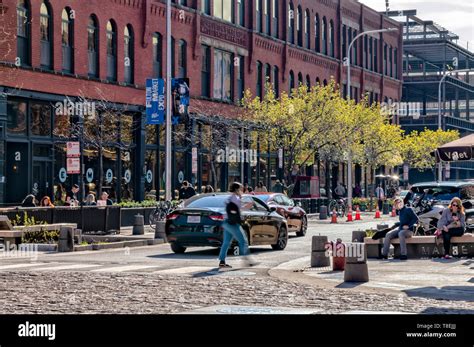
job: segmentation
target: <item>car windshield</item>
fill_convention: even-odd
[[[449,202],[455,197],[460,197],[460,188],[456,187],[445,186],[445,187],[421,186],[414,188],[415,197],[420,197],[425,193],[424,199],[429,200],[433,199],[442,202]]]
[[[270,199],[270,195],[255,195],[255,197],[265,202],[266,202]]]
[[[186,207],[193,208],[224,208],[226,200],[229,198],[229,195],[218,195],[214,196],[206,196],[202,197],[190,202],[190,203],[186,205]]]

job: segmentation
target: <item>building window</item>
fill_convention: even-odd
[[[329,54],[332,58],[333,57],[335,56],[335,52],[334,33],[334,24],[332,20],[330,20],[329,27]]]
[[[245,25],[245,0],[238,0],[237,9],[238,13],[237,17],[238,23],[239,25],[244,27]]]
[[[327,24],[326,17],[323,17],[321,28],[322,44],[322,53],[326,55],[327,55]]]
[[[201,78],[201,95],[205,97],[210,97],[210,78],[211,70],[210,66],[211,62],[211,50],[209,46],[202,45],[202,53],[201,58],[202,56]]]
[[[124,29],[124,74],[125,82],[129,84],[133,84],[134,80],[134,39],[133,28],[128,24]]]
[[[303,47],[303,13],[301,7],[302,6],[298,6],[297,11],[297,32],[298,46]]]
[[[218,18],[225,20],[232,23],[232,19],[234,10],[234,4],[233,0],[214,0],[214,8],[213,15]]]
[[[107,55],[107,79],[110,81],[117,81],[117,34],[115,22],[109,20],[106,27]]]
[[[176,55],[175,48],[175,40],[173,36],[171,38],[171,72],[173,79],[175,76],[175,59]]]
[[[73,24],[74,22],[72,17],[71,19],[71,11],[68,7],[62,10],[62,24],[61,28],[62,44],[62,70],[69,73],[73,73],[73,59],[74,55],[73,46],[73,35],[74,31]]]
[[[262,89],[263,85],[262,78],[262,63],[259,61],[257,61],[257,81],[256,90],[256,94],[261,100],[262,98]]]
[[[278,0],[273,0],[273,4],[272,21],[272,36],[276,38],[280,37],[279,36],[279,7]]]
[[[30,5],[27,0],[19,0],[17,7],[17,56],[20,60],[20,64],[23,66],[30,66],[31,64],[30,54],[31,40],[31,32],[30,28],[31,18]]]
[[[306,85],[309,92],[311,88],[311,82],[310,77],[308,74],[306,77]]]
[[[97,16],[93,15],[89,17],[88,30],[88,72],[89,76],[94,77],[99,77],[99,35],[98,22],[96,17]]]
[[[321,33],[319,16],[320,15],[316,14],[315,19],[315,48],[316,52],[320,52],[320,33]]]
[[[319,86],[321,85],[319,77],[317,77],[316,80],[316,85]]]
[[[384,64],[384,74],[387,75],[388,75],[388,71],[387,56],[387,44],[384,44],[384,53],[383,51],[384,58],[383,56],[384,61],[383,66]]]
[[[368,38],[366,34],[363,38],[363,56],[364,68],[368,69]]]
[[[396,49],[394,49],[394,61],[395,73],[394,77],[398,79],[398,50]]]
[[[233,73],[232,64],[233,61],[231,53],[226,52],[215,49],[214,52],[214,69],[213,92],[213,98],[226,101],[232,101],[232,82],[233,80],[232,71]]]
[[[290,3],[289,8],[289,12],[288,17],[289,15],[288,24],[289,22],[288,31],[288,39],[291,44],[294,44],[294,38],[295,18],[294,7],[293,3]]]
[[[201,11],[206,14],[209,15],[211,14],[210,7],[210,0],[201,0]]]
[[[181,40],[179,41],[178,64],[178,78],[185,78],[187,75],[187,44],[185,40]]]
[[[162,70],[163,64],[163,38],[161,34],[156,32],[153,36],[153,64],[154,76],[158,78],[162,78],[163,76]]]
[[[47,104],[32,104],[30,108],[31,114],[31,135],[36,136],[42,136],[51,137],[51,106]]]
[[[266,64],[265,67],[265,83],[264,81],[265,93],[267,90],[267,84],[270,83],[271,85],[272,81],[272,71],[270,64]]]
[[[262,32],[262,3],[263,0],[256,0],[256,28],[257,32]]]
[[[237,77],[237,97],[239,100],[243,99],[244,95],[245,87],[245,59],[243,56],[239,56],[238,59],[238,63],[236,75]]]
[[[298,88],[303,85],[303,76],[301,72],[299,73],[298,74]]]
[[[311,47],[311,40],[310,33],[311,27],[310,18],[310,14],[309,10],[306,10],[305,13],[305,44],[307,49],[310,49]]]
[[[10,135],[18,135],[27,136],[27,103],[18,101],[8,100],[7,105],[7,133]]]
[[[40,12],[40,30],[41,52],[41,67],[48,69],[52,69],[52,55],[53,57],[52,48],[53,48],[52,41],[52,22],[50,14],[50,6],[48,1],[44,1],[41,5]]]
[[[358,61],[358,47],[359,43],[360,42],[356,41],[353,46],[353,58],[352,60],[354,65],[357,65]],[[357,35],[357,30],[354,30],[353,33],[353,37],[354,39]]]
[[[393,77],[393,49],[394,48],[390,47],[389,52],[389,57],[390,73],[390,77]]]
[[[275,97],[279,98],[279,68],[276,66],[274,66],[273,69],[273,79],[272,77],[273,82],[273,86]]]
[[[265,33],[270,36],[271,34],[271,0],[265,0],[265,4],[264,13],[266,29],[265,28]]]
[[[343,25],[342,30],[342,57],[347,57],[347,29],[346,25]]]
[[[290,95],[292,91],[295,87],[295,79],[294,72],[292,71],[290,71],[289,78],[289,89]]]
[[[373,52],[374,60],[373,69],[376,73],[377,72],[379,71],[378,64],[378,40],[376,39],[374,39],[373,44]]]
[[[373,38],[370,38],[369,41],[369,69],[373,71]]]

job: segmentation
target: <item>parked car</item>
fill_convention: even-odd
[[[256,197],[260,199],[266,203],[270,207],[276,207],[276,211],[281,215],[286,218],[289,232],[296,232],[296,236],[305,236],[307,229],[307,217],[306,213],[302,207],[297,206],[293,200],[289,198],[284,194],[278,193],[273,193],[269,194],[263,193],[256,193]]]
[[[173,211],[167,216],[166,225],[166,234],[172,250],[176,253],[184,253],[188,247],[220,247],[223,240],[223,231],[222,224],[226,217],[225,204],[231,193],[210,193],[192,197],[184,202],[183,206]],[[288,240],[288,228],[286,219],[276,212],[276,208],[267,206],[264,202],[252,195],[244,195],[241,200],[242,204],[241,210],[243,221],[242,225],[247,235],[250,246],[259,245],[270,245],[275,250],[285,250]],[[235,253],[237,243],[231,246]]]

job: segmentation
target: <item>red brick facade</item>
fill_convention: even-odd
[[[0,0],[4,14],[0,16],[0,68],[0,85],[10,87],[55,94],[82,95],[92,99],[98,98],[120,103],[143,105],[145,100],[144,86],[146,78],[153,77],[153,65],[152,38],[155,31],[165,36],[165,6],[162,0],[58,0],[50,1],[53,30],[53,72],[46,72],[40,69],[40,38],[39,19],[42,0],[30,0],[31,18],[31,68],[17,68],[4,63],[14,63],[16,56],[16,15],[17,0]],[[187,73],[191,83],[191,93],[194,98],[190,110],[208,114],[234,115],[238,110],[230,104],[212,102],[201,99],[201,42],[245,56],[245,89],[249,88],[255,95],[257,82],[256,69],[257,61],[279,67],[279,89],[288,91],[290,70],[294,72],[296,81],[299,73],[310,78],[311,84],[333,78],[343,85],[346,74],[341,59],[343,55],[341,38],[342,24],[348,25],[358,32],[391,27],[402,28],[399,24],[352,0],[293,0],[296,18],[298,6],[310,14],[310,37],[311,47],[307,49],[287,43],[289,0],[279,0],[279,20],[278,39],[257,33],[256,0],[246,0],[245,27],[240,26],[202,14],[196,8],[201,9],[201,0],[187,0],[188,7],[173,6],[172,33],[176,43],[183,38],[187,43]],[[384,97],[401,100],[401,69],[399,65],[397,78],[392,78],[357,67],[352,68],[352,85],[363,91],[371,90],[378,95],[381,102]],[[61,24],[61,12],[66,6],[74,11],[74,75],[62,75]],[[98,18],[99,40],[100,80],[91,80],[88,76],[87,27],[89,18],[93,13]],[[334,58],[315,52],[315,15],[334,23]],[[106,23],[113,18],[117,27],[117,82],[106,82]],[[134,33],[134,85],[124,85],[124,28],[130,24]],[[401,31],[378,35],[378,71],[383,71],[383,45],[381,39],[396,50],[398,57],[391,60],[401,63]],[[358,62],[363,60],[363,40],[358,39]],[[166,63],[166,42],[163,42],[163,62]],[[211,69],[210,89],[212,97],[213,83],[213,74]],[[262,25],[266,24],[262,10]],[[234,78],[234,95],[236,90],[236,78]],[[295,43],[298,41],[295,27]],[[271,7],[276,2],[270,0]],[[211,68],[213,58],[211,53]]]

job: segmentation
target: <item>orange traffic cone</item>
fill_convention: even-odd
[[[335,209],[333,209],[331,220],[331,224],[337,224],[337,213]]]
[[[352,209],[350,206],[349,209],[346,222],[351,222],[353,221],[352,214]]]
[[[396,217],[396,211],[395,206],[393,206],[391,214],[391,217]]]
[[[361,220],[360,210],[358,205],[357,205],[355,217],[355,220]]]
[[[375,216],[375,220],[376,219],[382,218],[381,217],[380,211],[377,205]]]

